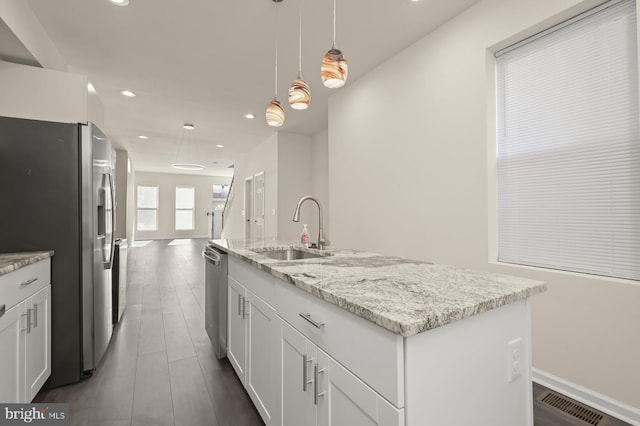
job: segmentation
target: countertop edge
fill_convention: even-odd
[[[47,251],[20,252],[8,253],[0,253],[0,276],[4,275],[38,262],[54,256],[55,252],[52,250]]]

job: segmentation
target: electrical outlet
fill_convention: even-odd
[[[507,378],[508,382],[512,382],[522,375],[522,338],[517,338],[508,342],[507,347]]]

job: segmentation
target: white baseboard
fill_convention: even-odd
[[[589,389],[568,381],[536,368],[532,368],[532,380],[541,385],[553,390],[602,412],[635,426],[640,426],[640,409],[623,403]]]

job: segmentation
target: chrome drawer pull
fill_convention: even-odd
[[[243,296],[239,295],[238,296],[238,316],[243,315],[242,312],[242,308],[244,303],[243,302]]]
[[[30,318],[31,320],[31,314],[30,316],[31,309],[27,309],[27,312],[20,315],[26,317],[26,324],[27,328],[21,328],[21,332],[22,331],[26,330],[27,334],[30,334],[31,332],[31,323]]]
[[[299,313],[299,316],[306,320],[307,322],[311,323],[314,327],[319,328],[324,327],[325,323],[321,321],[317,321],[311,318],[311,314],[309,313]]]
[[[23,282],[19,285],[22,287],[27,286],[33,283],[39,279],[36,277]]]
[[[314,364],[314,405],[318,405],[318,398],[325,395],[325,392],[319,392],[319,387],[318,382],[319,384],[319,377],[318,379],[319,374],[325,371],[325,369],[324,368],[320,369],[318,368],[318,364]]]
[[[36,303],[34,306],[33,312],[34,310],[34,328],[37,328],[38,326],[38,306]]]

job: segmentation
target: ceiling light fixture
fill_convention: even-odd
[[[248,113],[244,115],[244,118],[249,119],[254,119],[255,117],[255,115],[251,113]]]
[[[217,144],[216,147],[219,148],[224,148],[224,145],[221,144]]]
[[[140,138],[138,139],[147,140],[148,138],[148,136],[144,135],[140,135],[136,137]]]
[[[277,76],[278,42],[278,9],[277,4],[284,0],[272,0],[276,3],[275,8],[276,9],[275,16],[275,63],[274,78],[275,82],[274,87],[274,99],[268,104],[265,115],[266,119],[268,125],[274,127],[281,127],[285,121],[285,111],[281,104],[277,99]]]
[[[132,91],[128,90],[122,90],[120,93],[125,96],[128,97],[135,97],[136,95],[137,94]]]
[[[110,2],[116,5],[121,6],[125,6],[129,5],[129,0],[110,0]]]
[[[175,163],[171,164],[172,167],[177,169],[189,171],[195,171],[204,170],[205,166],[197,164],[189,163]]]
[[[333,1],[333,41],[332,48],[324,55],[321,67],[321,76],[324,86],[328,88],[338,88],[343,86],[347,80],[348,68],[347,62],[342,52],[335,47],[336,33],[336,0]]]
[[[288,96],[289,103],[292,108],[298,110],[304,110],[308,108],[311,100],[311,92],[308,83],[303,79],[301,70],[302,68],[302,0],[299,0],[299,50],[298,73],[297,78],[292,83],[289,89]]]
[[[178,151],[176,155],[176,161],[170,166],[176,169],[188,171],[195,171],[204,170],[206,167],[202,165],[193,163],[179,161],[183,150],[183,145],[186,145],[185,154],[181,157],[188,159],[189,155],[189,142],[186,134],[195,129],[195,125],[188,123],[184,123],[182,137]]]

